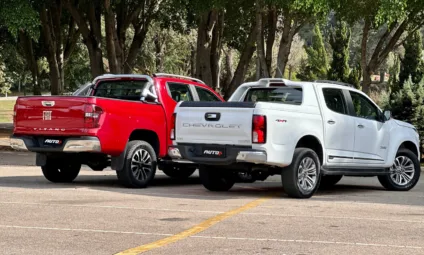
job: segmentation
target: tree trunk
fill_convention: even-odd
[[[197,40],[196,73],[196,77],[204,81],[207,85],[212,86],[213,84],[213,79],[211,63],[212,43],[213,33],[214,29],[217,24],[219,15],[217,10],[211,10],[201,15],[199,23],[198,33]]]
[[[155,36],[154,41],[156,57],[156,68],[157,72],[164,72],[164,53],[163,55],[165,43],[165,38],[161,38],[161,33],[162,32],[158,31]]]
[[[28,66],[31,72],[33,84],[33,95],[41,95],[41,88],[39,83],[40,79],[40,77],[38,65],[37,60],[34,54],[33,48],[33,44],[32,40],[24,31],[20,31],[19,34],[20,43],[21,43],[24,54],[25,59]]]
[[[102,55],[102,50],[98,47],[99,45],[90,41],[87,41],[86,44],[89,54],[91,70],[92,77],[94,78],[103,74],[104,72],[103,60]]]
[[[54,19],[48,14],[51,14],[50,9],[48,12],[45,6],[43,6],[40,15],[41,22],[42,28],[42,32],[44,36],[47,47],[47,58],[49,66],[49,76],[51,89],[51,95],[60,95],[61,82],[59,66],[57,60],[57,46],[58,42],[56,40],[55,33],[54,35],[55,30],[53,26]]]
[[[116,74],[121,73],[120,70],[120,65],[117,58],[116,51],[115,43],[116,39],[116,25],[114,13],[112,12],[110,4],[110,0],[104,0],[105,14],[105,20],[106,42],[106,47],[107,53],[110,72]]]
[[[213,29],[212,34],[212,38],[210,52],[211,59],[210,59],[212,82],[211,86],[215,89],[219,87],[220,60],[222,48],[222,41],[224,26],[224,13],[223,11],[219,11],[217,20],[216,24]]]
[[[266,64],[269,72],[270,78],[271,76],[273,52],[273,48],[275,40],[276,33],[277,27],[277,13],[276,8],[275,6],[271,6],[269,7],[268,16],[268,35],[266,45]]]
[[[294,37],[300,29],[301,25],[296,22],[292,21],[292,18],[288,10],[284,10],[283,13],[284,17],[283,24],[283,31],[279,47],[277,61],[277,66],[275,74],[275,78],[280,78],[284,77],[284,73],[288,62],[292,43]]]
[[[197,73],[196,72],[196,50],[194,45],[191,46],[190,63],[190,75],[194,77]]]
[[[367,45],[369,32],[371,24],[371,21],[368,19],[366,19],[364,24],[363,31],[361,46],[361,65],[363,76],[362,90],[363,92],[368,94],[369,92],[370,87],[371,83],[371,79],[370,74],[371,76],[371,71],[367,63]]]
[[[270,77],[267,63],[266,62],[265,56],[264,41],[264,35],[263,16],[262,11],[263,5],[262,1],[258,0],[256,2],[256,26],[257,24],[256,40],[257,48],[258,66],[259,74],[258,72],[259,77],[257,78],[266,78]]]
[[[241,54],[240,59],[233,77],[228,89],[225,91],[224,98],[228,99],[230,96],[237,88],[239,86],[243,83],[245,76],[254,52],[256,47],[255,46],[257,28],[256,30],[256,24],[252,24],[251,30],[243,50]]]

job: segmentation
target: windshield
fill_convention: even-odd
[[[111,98],[136,101],[140,100],[142,92],[148,81],[142,80],[119,80],[117,81],[101,81],[95,89],[94,96],[99,97]]]
[[[279,88],[251,88],[247,93],[245,98],[245,102],[271,102],[287,104],[298,105],[302,104],[302,98],[303,94],[302,92],[302,88],[292,87],[283,87]]]

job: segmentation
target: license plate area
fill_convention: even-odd
[[[46,146],[50,146],[57,147],[62,146],[63,142],[63,140],[62,139],[54,138],[44,138],[43,141],[43,145]]]
[[[221,147],[205,146],[206,147],[202,147],[201,154],[202,157],[217,158],[225,158],[226,156],[226,149],[225,147]]]

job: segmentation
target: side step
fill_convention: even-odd
[[[337,168],[322,168],[321,170],[323,175],[335,175],[356,176],[368,176],[385,175],[389,173],[389,168],[376,168],[362,169],[364,168],[359,169],[355,169],[341,168],[343,169]]]

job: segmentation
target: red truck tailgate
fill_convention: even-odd
[[[89,100],[87,97],[65,96],[33,96],[29,97],[21,97],[17,99],[15,107],[14,133],[29,134],[34,134],[63,135],[80,134],[84,133],[85,107]]]

